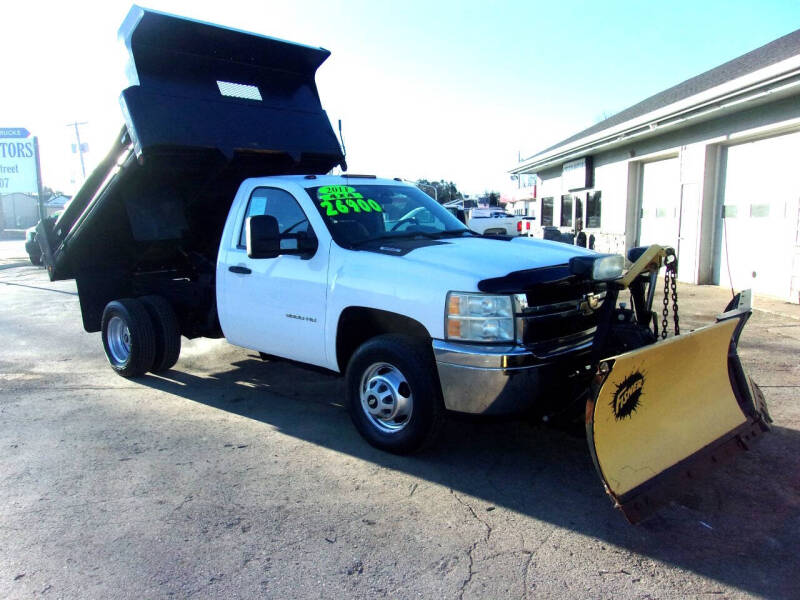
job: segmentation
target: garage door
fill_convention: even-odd
[[[639,245],[657,244],[673,246],[677,246],[678,230],[678,210],[680,197],[679,160],[675,158],[656,162],[644,163],[642,167],[641,214]]]
[[[800,195],[800,170],[797,165],[797,158],[800,153],[800,132],[729,147],[725,153],[724,187],[722,191],[724,218],[718,259],[720,284],[738,289],[752,288],[756,292],[798,302],[797,291],[792,289],[792,270],[798,268],[798,199]]]

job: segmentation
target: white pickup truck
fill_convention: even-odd
[[[621,275],[622,257],[596,255],[574,247],[530,239],[499,240],[478,236],[415,186],[393,180],[349,176],[297,175],[250,178],[241,184],[231,204],[216,253],[215,308],[222,334],[230,343],[269,355],[322,367],[346,376],[348,408],[358,430],[371,444],[393,452],[412,452],[434,439],[447,411],[481,414],[519,413],[532,408],[549,383],[566,369],[587,369],[597,319],[594,310],[602,304],[606,281]],[[154,282],[137,297],[110,301],[103,310],[100,329],[110,366],[125,377],[172,368],[178,358],[182,320],[187,320],[187,310],[166,297],[164,286]],[[593,262],[594,278],[570,275],[567,264],[577,255]],[[557,275],[563,289],[548,291],[540,301],[534,291]],[[515,287],[514,274],[538,273],[542,280]]]
[[[52,279],[76,278],[85,330],[100,331],[109,363],[116,372],[129,378],[172,368],[179,358],[182,337],[219,337],[271,357],[297,361],[346,375],[350,413],[357,428],[370,443],[393,452],[412,452],[434,439],[447,411],[495,415],[552,408],[543,401],[547,386],[568,371],[589,371],[591,349],[607,281],[621,275],[623,257],[599,255],[573,247],[536,240],[485,237],[471,231],[450,212],[414,186],[399,179],[323,174],[346,161],[317,96],[313,75],[327,51],[198,23],[134,7],[122,25],[121,36],[131,55],[132,85],[121,93],[126,124],[114,146],[54,225],[47,221],[39,229],[44,261]],[[247,58],[246,84],[230,80],[243,76],[241,57],[259,56],[260,65]],[[170,80],[165,82],[162,64],[171,64]],[[559,401],[556,411],[564,411],[570,402]],[[159,62],[149,61],[157,47]]]
[[[501,235],[516,236],[520,234],[520,230],[518,224],[522,218],[507,213],[502,210],[492,209],[473,209],[467,221],[468,227],[478,233],[485,235]]]
[[[396,453],[412,452],[434,440],[448,412],[503,414],[533,411],[542,416],[585,419],[590,452],[608,492],[631,520],[643,518],[658,502],[654,490],[677,488],[673,478],[699,461],[716,462],[716,454],[747,446],[769,421],[763,399],[741,369],[734,347],[750,311],[745,302],[723,314],[716,325],[657,343],[658,324],[652,307],[659,269],[665,264],[674,287],[675,253],[656,246],[631,250],[632,268],[622,277],[623,258],[541,239],[479,236],[423,192],[399,179],[322,174],[347,165],[315,89],[314,74],[329,52],[133,7],[120,34],[131,55],[130,84],[121,97],[125,125],[110,151],[55,222],[40,222],[36,235],[50,279],[76,279],[84,329],[100,333],[109,364],[120,376],[135,377],[171,369],[179,359],[182,337],[221,337],[269,357],[297,361],[345,375],[346,403],[355,427],[371,445]],[[616,307],[623,290],[630,291],[633,307]]]

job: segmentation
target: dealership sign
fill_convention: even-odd
[[[569,191],[591,188],[593,185],[593,170],[592,157],[587,157],[562,164],[562,178],[563,188]]]
[[[34,138],[30,136],[30,132],[24,128],[8,128],[0,127],[0,195],[16,193],[37,194],[38,190],[36,162],[34,143]]]

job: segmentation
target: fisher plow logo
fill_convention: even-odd
[[[633,414],[639,407],[645,382],[645,377],[643,372],[636,370],[626,377],[622,382],[618,384],[612,398],[611,405],[616,421],[620,421],[626,418],[631,418]]]

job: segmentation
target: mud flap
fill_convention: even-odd
[[[680,492],[687,478],[693,479],[741,450],[746,450],[753,439],[768,429],[769,416],[761,392],[743,371],[736,349],[739,336],[750,311],[724,314],[716,324],[602,361],[593,387],[596,392],[587,405],[587,436],[591,454],[608,493],[631,523],[639,522],[661,504]]]

